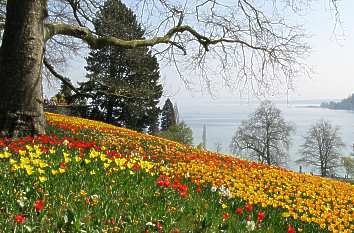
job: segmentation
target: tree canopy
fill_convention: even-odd
[[[210,80],[214,74],[224,79],[230,85],[242,88],[249,85],[253,90],[266,90],[280,83],[288,85],[305,68],[302,59],[309,49],[304,40],[305,35],[301,27],[291,22],[290,15],[304,8],[303,1],[287,0],[267,0],[263,2],[244,0],[227,1],[219,0],[191,0],[187,1],[175,0],[153,0],[123,1],[133,7],[139,21],[147,25],[144,37],[139,39],[123,38],[106,35],[92,27],[96,13],[103,7],[105,1],[93,0],[36,0],[30,1],[15,0],[11,1],[1,1],[0,26],[4,30],[0,53],[0,78],[2,82],[0,94],[0,131],[9,131],[10,135],[22,128],[27,128],[33,133],[44,133],[45,123],[43,111],[42,83],[41,70],[44,61],[45,66],[56,78],[60,77],[53,67],[54,61],[62,61],[65,55],[77,51],[82,45],[82,41],[92,49],[101,49],[108,46],[116,46],[122,48],[154,47],[154,52],[161,60],[176,64],[176,70],[184,81],[187,75],[194,78],[197,72],[206,86],[210,88]],[[6,16],[3,7],[6,6]]]

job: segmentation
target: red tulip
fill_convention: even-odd
[[[180,191],[184,191],[184,192],[188,190],[188,186],[186,185],[181,184],[178,188],[179,188]]]
[[[201,188],[198,186],[195,191],[195,192],[200,193],[201,192]]]
[[[235,211],[235,213],[241,216],[243,213],[243,209],[241,208],[237,208]]]
[[[226,220],[230,218],[230,214],[228,213],[224,213],[223,215],[223,219]]]
[[[173,190],[174,189],[177,189],[179,187],[179,183],[174,182],[172,185]]]
[[[158,221],[156,225],[159,232],[160,231],[164,228],[163,227],[162,224],[159,222]]]
[[[169,187],[170,185],[170,180],[168,179],[164,181],[164,185],[165,187]]]
[[[160,185],[160,187],[164,185],[164,181],[162,180],[158,180],[157,183],[159,187]]]
[[[180,196],[183,198],[186,198],[188,196],[188,192],[182,191],[184,192],[180,192]]]
[[[261,211],[258,212],[258,216],[257,220],[261,222],[261,220],[262,222],[265,216],[265,213]]]
[[[43,209],[45,204],[43,200],[36,200],[34,204],[34,205],[36,212],[41,212]]]
[[[15,220],[17,223],[22,224],[26,221],[26,217],[24,215],[20,214],[15,216]]]
[[[288,231],[286,232],[291,233],[295,233],[295,230],[289,223],[288,227]]]
[[[249,214],[246,218],[246,221],[251,221],[251,216]]]
[[[252,213],[253,208],[254,207],[250,204],[246,204],[245,207],[246,211],[250,213],[251,211]]]
[[[174,229],[170,232],[175,233],[180,233],[181,231],[177,228]]]

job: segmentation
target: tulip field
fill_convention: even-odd
[[[347,183],[296,172],[198,149],[149,135],[95,121],[55,114],[47,113],[47,134],[34,137],[28,136],[10,139],[0,137],[0,232],[130,232],[134,233],[163,232],[201,232],[265,232],[269,233],[322,232],[337,232],[350,233],[354,232],[354,185]]]

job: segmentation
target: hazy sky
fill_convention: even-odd
[[[296,19],[303,23],[306,31],[311,37],[307,40],[312,49],[310,56],[306,60],[308,64],[313,67],[314,73],[311,79],[300,77],[294,82],[295,86],[295,90],[289,93],[289,100],[300,99],[337,99],[344,98],[354,92],[354,0],[341,0],[339,5],[341,24],[337,26],[335,31],[335,21],[333,13],[330,9],[329,0],[320,0],[311,4],[311,9],[307,10],[302,17]],[[175,100],[182,100],[211,99],[212,97],[204,91],[204,93],[200,92],[200,88],[196,85],[193,91],[188,91],[170,67],[161,67],[162,81],[165,87],[165,96],[171,97]],[[83,58],[77,57],[69,62],[69,67],[67,67],[66,75],[72,79],[75,84],[77,80],[82,80],[85,74],[84,65],[86,64]],[[229,98],[238,99],[237,90],[217,89],[214,93],[214,98],[220,99]],[[50,89],[46,88],[45,92],[49,97],[58,90],[54,88]],[[286,96],[279,95],[273,98],[286,100]],[[198,84],[198,78],[196,78],[196,84]],[[248,98],[244,94],[242,98]],[[86,57],[86,54],[81,55]]]
[[[350,0],[342,0],[340,6],[341,19],[342,23],[337,28],[336,32],[333,32],[334,26],[333,14],[329,10],[329,6],[327,1],[320,1],[320,3],[315,5],[316,9],[306,17],[307,24],[305,26],[308,32],[312,34],[312,38],[310,38],[309,42],[312,48],[311,56],[306,60],[314,67],[315,73],[311,80],[305,79],[300,79],[296,81],[296,89],[293,95],[297,97],[308,98],[343,98],[354,92],[354,5],[354,1]]]

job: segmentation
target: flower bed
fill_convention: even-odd
[[[0,228],[8,232],[18,229],[24,232],[78,232],[84,230],[88,232],[222,232],[352,232],[354,228],[354,186],[347,183],[299,173],[215,153],[204,151],[152,136],[94,121],[54,114],[47,114],[48,124],[48,134],[44,136],[0,140],[0,176],[2,191],[0,195]]]

